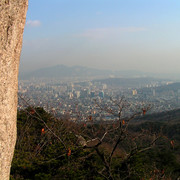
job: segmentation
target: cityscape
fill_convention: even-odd
[[[88,117],[91,116],[96,120],[104,120],[104,121],[113,119],[113,115],[106,111],[106,107],[110,107],[114,112],[118,113],[118,107],[113,105],[113,101],[118,102],[121,98],[128,105],[126,108],[125,113],[121,115],[127,116],[142,110],[144,108],[151,107],[147,113],[155,113],[177,109],[180,107],[180,83],[176,83],[172,81],[156,79],[142,78],[137,78],[127,79],[127,84],[120,85],[118,81],[124,81],[124,79],[118,78],[109,78],[111,79],[99,80],[80,81],[70,82],[61,82],[56,79],[49,81],[47,79],[41,80],[36,79],[32,80],[21,80],[19,83],[19,102],[18,109],[22,109],[28,106],[35,106],[43,107],[47,111],[55,114],[58,116],[63,116],[68,115],[71,120],[75,120],[84,121],[88,120]],[[104,108],[105,111],[102,111],[101,108]],[[116,82],[109,84],[109,82],[113,82],[114,81]],[[137,83],[132,83],[134,81]]]

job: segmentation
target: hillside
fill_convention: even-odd
[[[174,83],[166,85],[156,88],[156,91],[160,93],[160,92],[165,91],[170,91],[179,92],[180,94],[180,82],[175,82],[177,83]]]
[[[148,73],[145,73],[137,71],[121,71],[103,70],[94,68],[90,68],[81,66],[74,66],[56,65],[56,66],[39,69],[31,72],[25,73],[20,72],[20,79],[42,78],[68,78],[83,77],[100,78],[117,77],[141,77],[149,75]]]
[[[143,117],[139,117],[135,119],[135,122],[147,122],[145,121],[150,122],[157,122],[168,123],[172,124],[176,123],[180,123],[180,109],[176,109],[176,110],[167,111],[158,113],[148,114],[147,115]]]
[[[102,157],[106,157],[111,150],[118,132],[114,131],[105,137],[104,141],[99,148],[91,144],[88,149],[79,144],[81,139],[83,141],[93,134],[97,137],[102,137],[103,132],[107,127],[114,128],[115,124],[92,124],[86,125],[83,123],[72,123],[65,117],[62,119],[55,118],[50,114],[46,112],[41,108],[32,108],[30,107],[18,112],[18,136],[16,145],[16,149],[11,170],[11,180],[30,179],[40,180],[73,179],[96,179],[94,180],[106,179],[100,174],[100,170],[103,169],[104,165]],[[179,123],[173,124],[166,124],[155,120],[160,119],[157,113],[154,119],[155,122],[143,122],[140,124],[132,124],[129,128],[127,136],[118,146],[114,155],[113,156],[111,166],[114,179],[126,178],[127,173],[131,172],[130,179],[147,179],[154,178],[159,179],[162,175],[165,179],[169,178],[176,179],[180,176],[180,171],[179,152],[180,148],[179,129],[180,131]],[[150,139],[151,134],[158,133],[162,127],[165,127],[163,131],[165,138],[161,138],[148,151],[136,153],[129,149],[135,142],[140,149],[142,143],[143,144],[143,148],[147,146]],[[174,115],[168,120],[176,119],[179,114],[179,109],[176,113],[172,112],[168,112],[168,114]],[[128,159],[124,159],[128,152],[134,153]],[[142,129],[144,129],[145,133],[142,139]],[[126,162],[131,169],[132,170],[127,169]],[[106,170],[104,172],[104,176],[108,175]],[[131,138],[135,137],[138,139],[132,140]],[[159,116],[166,116],[161,113]],[[149,129],[152,133],[148,133]],[[98,133],[94,134],[93,131]],[[78,135],[80,132],[81,136]],[[84,140],[82,138],[84,136]]]
[[[147,77],[141,77],[137,78],[137,77],[135,78],[111,78],[95,80],[92,82],[99,82],[107,84],[109,86],[115,87],[132,88],[132,87],[135,88],[142,87],[146,85],[151,84],[159,83],[163,81],[162,79],[159,79]]]

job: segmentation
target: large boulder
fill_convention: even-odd
[[[9,178],[11,163],[13,157],[15,144],[16,140],[16,127],[17,101],[18,79],[18,74],[19,62],[22,44],[22,40],[25,22],[27,9],[28,5],[28,0],[0,0],[0,180],[8,180]]]

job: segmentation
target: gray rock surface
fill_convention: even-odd
[[[8,180],[9,178],[11,163],[13,156],[16,139],[16,130],[17,108],[17,101],[18,79],[18,73],[20,54],[21,52],[22,40],[24,28],[28,4],[28,0],[0,0],[0,180]]]

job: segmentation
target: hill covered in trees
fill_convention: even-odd
[[[32,179],[38,180],[75,179],[136,179],[177,179],[180,175],[180,157],[178,152],[180,151],[180,125],[179,116],[180,110],[151,115],[137,117],[133,122],[126,126],[128,119],[121,120],[119,128],[118,122],[104,123],[95,123],[89,116],[89,120],[85,122],[71,122],[65,117],[59,119],[48,113],[43,109],[39,107],[35,108],[30,107],[18,112],[18,135],[14,157],[11,170],[11,180]],[[114,152],[109,165],[108,162],[112,152]],[[120,143],[117,143],[116,137],[120,137]],[[163,121],[164,117],[170,118]],[[145,122],[141,119],[145,118]],[[174,123],[166,123],[172,121]],[[87,140],[91,137],[91,141]]]

